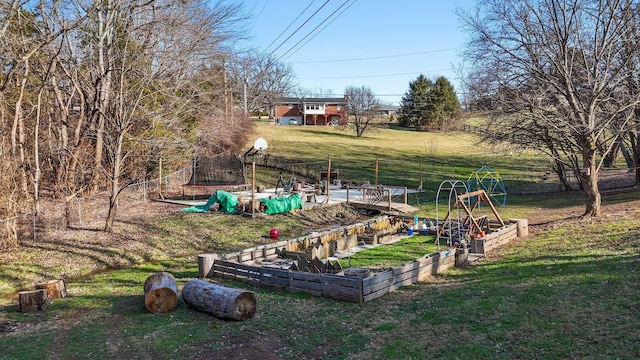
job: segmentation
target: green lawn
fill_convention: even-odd
[[[385,268],[393,268],[413,261],[416,259],[439,251],[438,244],[435,243],[435,237],[430,235],[414,235],[402,239],[393,243],[375,247],[364,251],[357,252],[345,259],[341,259],[340,262],[343,267],[353,267],[370,268],[374,270]],[[446,245],[443,241],[441,250],[445,249]]]

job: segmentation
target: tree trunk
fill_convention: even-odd
[[[632,152],[633,150],[633,156],[635,179],[634,186],[640,186],[640,140],[637,134],[633,131],[629,133],[629,138],[631,142]]]
[[[146,308],[152,313],[164,313],[172,311],[177,306],[178,298],[178,290],[174,276],[166,272],[159,272],[148,277],[144,283],[145,303]]]
[[[53,280],[42,283],[36,284],[35,288],[39,290],[42,289],[46,291],[49,298],[52,299],[67,297],[66,296],[67,293],[65,283],[63,279],[56,279],[58,280]]]
[[[596,217],[600,216],[601,206],[601,196],[598,185],[598,172],[595,160],[595,152],[585,160],[586,167],[582,169],[581,177],[583,185],[583,190],[585,197],[585,211],[584,216],[591,216]]]
[[[619,138],[617,138],[615,143],[611,146],[611,149],[607,152],[605,152],[605,154],[603,158],[603,167],[607,168],[611,168],[615,167],[615,163],[621,151],[620,150],[620,143],[617,141],[623,141]],[[602,150],[605,151],[605,149]]]
[[[572,191],[573,189],[566,176],[566,169],[564,165],[560,160],[556,159],[554,161],[554,165],[552,165],[552,170],[555,172],[558,177],[559,181],[561,185],[561,191]]]
[[[103,7],[98,9],[98,23],[99,28],[97,49],[98,51],[98,59],[99,79],[94,111],[97,118],[95,122],[96,137],[94,155],[94,169],[92,181],[92,190],[96,193],[99,189],[103,155],[106,118],[111,100],[112,82],[112,78],[114,69],[113,46],[113,41],[116,17],[117,13],[116,5],[111,1],[105,1]]]
[[[236,320],[240,321],[251,318],[255,315],[257,307],[257,303],[253,293],[242,290],[225,287],[197,279],[188,282],[183,288],[182,293],[183,300],[191,307],[197,310],[211,314],[218,317]]]
[[[26,139],[25,137],[24,120],[22,112],[23,110],[22,106],[25,95],[25,90],[29,73],[29,60],[24,60],[24,73],[18,82],[20,84],[18,96],[15,105],[14,123],[13,123],[11,131],[11,153],[14,158],[18,157],[19,170],[21,175],[20,188],[24,196],[28,196],[28,183],[26,153],[25,149],[26,145],[25,143]]]
[[[23,291],[19,293],[19,310],[23,313],[37,311],[44,309],[48,304],[50,300],[46,290],[42,289],[37,290],[29,291]]]
[[[117,211],[117,200],[121,190],[119,183],[120,176],[122,171],[122,145],[124,141],[124,132],[120,132],[117,142],[113,157],[113,163],[111,179],[111,193],[109,203],[108,215],[105,224],[104,232],[112,232],[113,225]]]

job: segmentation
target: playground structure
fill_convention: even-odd
[[[498,172],[484,164],[483,166],[471,173],[467,181],[467,191],[476,191],[483,190],[489,197],[494,204],[502,206],[506,206],[507,194],[503,181]]]
[[[470,246],[471,240],[484,237],[495,228],[505,227],[505,224],[498,213],[489,195],[483,190],[469,191],[466,183],[458,180],[445,180],[440,185],[436,197],[436,226],[438,230],[438,234],[437,243],[440,244],[440,238],[445,239],[447,246],[454,247],[465,247]],[[481,204],[485,204],[491,209],[491,213],[494,217],[493,222],[491,222],[487,214],[477,216],[472,213],[479,208]],[[442,221],[439,216],[441,200],[446,194],[447,212]]]

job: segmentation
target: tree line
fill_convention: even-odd
[[[627,160],[629,167],[636,169],[636,185],[640,184],[640,143],[638,136],[640,117],[640,8],[637,1],[626,0],[489,0],[478,3],[473,11],[458,13],[470,37],[465,56],[469,71],[466,84],[469,92],[470,105],[477,110],[485,110],[488,117],[484,140],[490,143],[500,143],[519,148],[541,150],[549,155],[553,163],[553,169],[568,191],[570,187],[564,176],[567,170],[574,173],[585,196],[585,216],[599,216],[601,211],[601,196],[598,183],[599,172],[605,166],[612,166],[618,154],[629,149]]]
[[[0,155],[0,218],[8,218],[39,207],[44,197],[67,199],[100,191],[110,191],[109,212],[103,229],[111,232],[119,193],[129,183],[157,177],[160,158],[168,169],[197,154],[211,154],[241,148],[251,124],[244,114],[268,93],[282,94],[289,90],[292,74],[290,68],[265,55],[248,50],[238,51],[233,45],[244,37],[248,17],[236,2],[193,0],[9,0],[0,2]]]

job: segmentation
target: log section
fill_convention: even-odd
[[[243,290],[230,288],[218,285],[197,279],[188,282],[183,288],[182,292],[182,296],[185,303],[194,309],[208,313],[218,317],[236,320],[240,321],[251,318],[255,315],[257,307],[257,302],[253,293]]]
[[[37,289],[39,290],[25,291],[19,292],[19,310],[23,313],[37,311],[44,309],[49,303],[50,299],[45,289]]]
[[[50,299],[62,298],[66,297],[67,293],[65,283],[63,279],[58,279],[56,280],[52,280],[42,283],[36,284],[35,287],[37,290],[41,289],[45,289]]]
[[[212,277],[213,273],[212,272],[214,261],[220,257],[216,254],[200,254],[198,257],[198,263],[199,269],[198,276],[199,278]]]
[[[176,307],[178,300],[178,290],[174,276],[166,272],[159,272],[148,277],[145,282],[144,286],[145,302],[146,308],[152,313],[163,313],[172,311]]]

